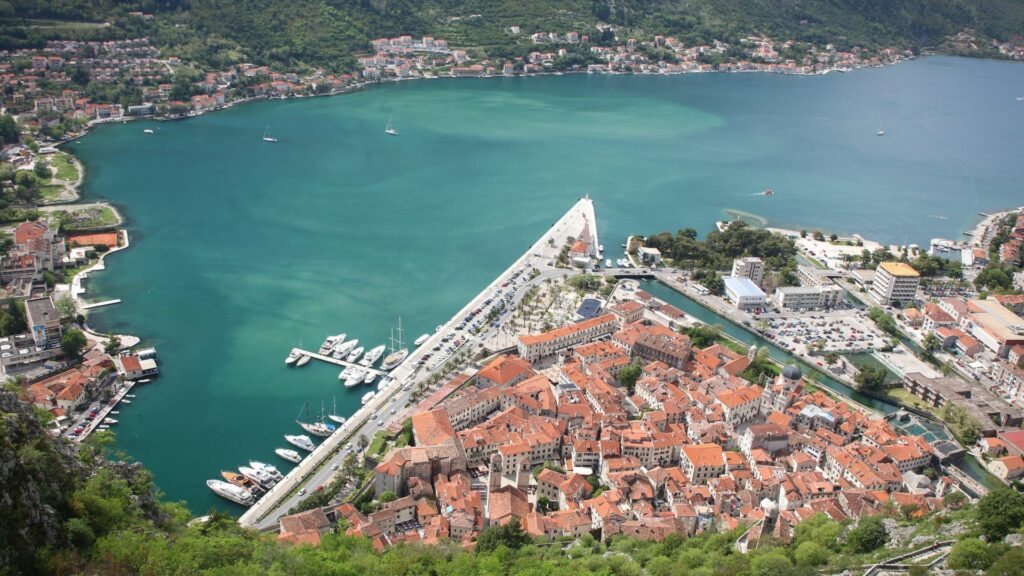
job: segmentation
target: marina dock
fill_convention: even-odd
[[[388,373],[375,368],[369,368],[359,365],[358,362],[349,362],[345,360],[335,358],[299,348],[294,348],[298,353],[305,356],[339,366],[344,367],[354,367],[369,372],[374,373],[378,378],[387,374]]]

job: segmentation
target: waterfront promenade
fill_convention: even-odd
[[[405,416],[405,411],[397,409],[409,403],[415,383],[430,376],[433,371],[420,369],[419,360],[448,334],[456,333],[456,325],[472,310],[485,307],[484,302],[518,273],[528,273],[532,269],[548,268],[550,262],[556,258],[569,237],[575,237],[588,222],[596,245],[596,217],[592,200],[584,196],[541,236],[527,251],[455,314],[391,373],[393,380],[388,387],[378,392],[370,402],[358,410],[328,438],[308,455],[276,485],[239,518],[239,523],[243,526],[266,530],[276,528],[280,517],[286,514],[302,500],[298,490],[310,492],[329,483],[334,473],[330,468],[331,464],[341,464],[348,452],[341,447],[361,435],[369,437],[390,426],[392,420]],[[439,362],[437,369],[444,365]]]

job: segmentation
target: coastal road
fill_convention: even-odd
[[[398,367],[392,371],[393,382],[353,415],[274,487],[239,519],[240,525],[262,529],[271,529],[277,526],[280,517],[287,514],[307,494],[326,484],[334,474],[333,464],[340,466],[349,451],[345,447],[352,442],[354,450],[360,434],[371,438],[380,430],[388,427],[393,419],[406,417],[404,408],[416,387],[445,363],[433,357],[433,347],[461,337],[467,340],[462,346],[479,346],[480,339],[469,334],[467,330],[458,330],[457,325],[479,308],[478,318],[485,318],[487,309],[497,303],[494,295],[506,296],[510,290],[519,291],[528,281],[530,269],[549,270],[569,237],[576,237],[586,224],[590,224],[593,246],[599,245],[596,233],[596,217],[591,199],[582,197],[572,208],[549,228],[526,252],[433,334]],[[428,365],[424,357],[429,354],[434,361]],[[299,490],[307,493],[300,497]]]

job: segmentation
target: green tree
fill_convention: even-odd
[[[999,557],[1001,551],[997,546],[992,546],[976,538],[966,538],[953,545],[948,557],[948,564],[951,569],[984,570],[993,564]]]
[[[16,123],[14,119],[10,114],[5,113],[0,116],[0,145],[17,143],[19,139],[19,131]]]
[[[682,327],[679,331],[690,338],[692,346],[696,348],[705,348],[716,343],[721,333],[721,327],[714,325],[698,324],[691,327]]]
[[[751,572],[752,576],[791,576],[793,565],[790,560],[782,550],[776,549],[763,554],[758,555],[752,558],[750,562]]]
[[[113,354],[120,350],[121,342],[118,336],[115,335],[110,337],[105,346],[104,351],[108,354]]]
[[[77,358],[87,343],[86,337],[82,331],[73,327],[65,332],[61,339],[61,349],[67,356]]]
[[[1024,551],[1020,548],[1013,548],[1004,554],[985,571],[986,576],[1024,576]]]
[[[628,389],[630,394],[632,394],[637,381],[642,374],[643,368],[639,362],[634,362],[621,370],[618,376],[618,380],[621,385]]]
[[[392,491],[389,490],[382,493],[378,499],[382,503],[386,503],[391,502],[397,499],[396,494]]]
[[[529,536],[523,531],[518,518],[514,517],[506,524],[488,527],[481,532],[477,540],[476,549],[478,553],[483,552],[490,552],[495,550],[500,546],[504,546],[512,550],[517,550],[528,543],[530,540]]]
[[[1000,488],[990,492],[979,501],[976,507],[976,518],[982,533],[990,541],[998,541],[1011,532],[1024,525],[1024,495],[1008,488]]]
[[[888,536],[884,526],[882,520],[879,516],[869,516],[860,518],[857,526],[847,534],[846,544],[853,552],[860,553],[864,553],[871,552],[881,547],[886,543]]]
[[[78,311],[76,302],[69,296],[65,296],[54,301],[54,306],[62,320],[67,320],[74,317]]]
[[[822,545],[812,541],[807,541],[798,545],[794,551],[794,557],[797,563],[802,566],[818,566],[827,563],[830,556],[830,551]]]
[[[926,336],[923,341],[923,347],[929,352],[934,352],[938,350],[941,346],[942,342],[935,334],[930,332]]]
[[[863,390],[876,391],[881,389],[885,384],[888,374],[887,370],[883,367],[862,366],[854,378],[859,390]]]

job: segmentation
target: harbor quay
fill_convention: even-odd
[[[349,450],[341,450],[359,434],[369,437],[390,426],[392,422],[406,416],[396,408],[409,402],[416,384],[428,379],[444,362],[427,365],[423,360],[432,348],[457,331],[459,325],[472,311],[483,308],[492,295],[518,280],[520,288],[528,283],[525,277],[529,270],[548,268],[572,239],[571,249],[581,250],[589,256],[598,256],[600,251],[593,200],[584,196],[544,233],[530,248],[418,347],[391,374],[392,382],[352,415],[239,518],[239,525],[265,530],[276,528],[280,519],[299,503],[304,495],[328,483],[334,474],[333,464],[340,465]],[[478,349],[484,338],[479,335],[467,339],[462,348]]]

